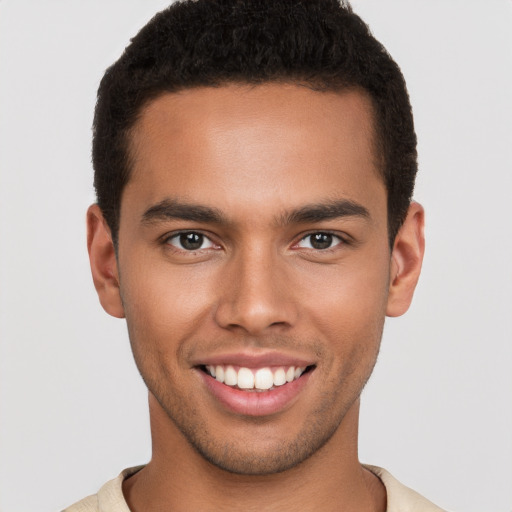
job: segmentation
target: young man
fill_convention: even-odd
[[[433,511],[442,510],[398,482],[382,468],[360,465],[357,452],[359,397],[377,359],[385,316],[399,316],[408,309],[420,271],[424,248],[422,207],[411,200],[416,170],[416,140],[408,97],[400,70],[348,5],[332,0],[258,0],[250,1],[202,0],[175,4],[155,17],[134,39],[121,58],[106,73],[99,89],[94,128],[93,156],[98,203],[88,210],[88,242],[93,278],[102,306],[110,315],[126,318],[135,360],[149,391],[153,455],[147,466],[128,469],[94,495],[67,509],[71,511],[214,511],[218,510]]]

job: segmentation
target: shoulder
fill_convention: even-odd
[[[412,489],[402,484],[387,471],[384,469],[376,466],[364,465],[364,467],[376,475],[382,482],[386,488],[387,496],[387,512],[447,512],[434,504]]]
[[[130,512],[123,495],[122,488],[122,484],[124,480],[142,468],[144,466],[136,466],[138,467],[129,468],[121,472],[119,476],[109,481],[103,485],[97,494],[89,496],[63,510],[62,512]]]
[[[99,510],[98,499],[97,495],[92,495],[87,497],[65,509],[61,512],[98,512]]]

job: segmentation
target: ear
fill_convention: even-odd
[[[104,218],[98,205],[95,204],[90,206],[87,212],[87,244],[93,280],[101,304],[105,311],[111,315],[118,318],[124,318],[124,310],[121,299],[119,285],[119,277],[115,252],[110,230]]]
[[[391,258],[389,291],[386,315],[392,317],[400,316],[406,312],[410,306],[415,288],[419,278],[425,249],[424,230],[424,208],[418,203],[412,201],[405,220],[395,239]]]

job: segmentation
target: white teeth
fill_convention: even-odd
[[[254,388],[254,382],[255,380],[254,375],[250,369],[242,367],[238,372],[238,387],[242,389],[250,389]]]
[[[268,368],[262,368],[257,371],[255,375],[255,381],[254,388],[263,390],[270,389],[273,385],[273,376],[272,371]]]
[[[286,376],[285,372],[283,368],[278,368],[280,369],[276,370],[273,376],[273,382],[274,386],[280,386],[285,384],[286,382]]]
[[[257,390],[268,390],[291,382],[299,378],[305,372],[305,367],[279,367],[274,370],[268,367],[261,368],[257,370],[252,370],[245,367],[241,367],[237,370],[231,365],[207,365],[206,369],[210,375],[218,381],[226,385],[240,388],[246,390],[256,389]]]
[[[236,370],[231,366],[227,366],[227,367],[224,373],[224,382],[226,385],[233,386],[237,385],[238,381],[238,376]]]

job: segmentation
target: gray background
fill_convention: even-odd
[[[508,0],[353,0],[353,5],[402,67],[409,86],[419,137],[420,169],[416,197],[427,209],[427,251],[423,273],[411,311],[403,318],[388,320],[377,370],[363,395],[360,448],[361,460],[386,467],[400,479],[451,511],[512,511],[512,95],[512,2]],[[94,199],[90,158],[90,129],[96,89],[104,69],[118,56],[132,35],[167,2],[156,0],[60,0],[1,0],[0,11],[0,512],[55,511],[94,491],[123,468],[148,461],[150,454],[146,392],[132,361],[124,322],[108,317],[99,306],[89,273],[85,244],[84,210]]]

